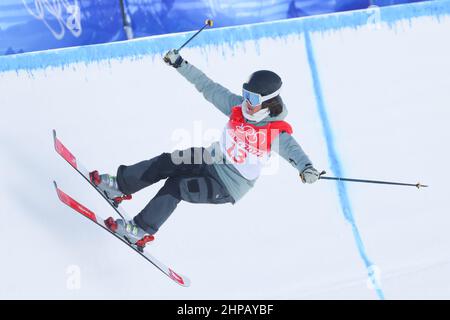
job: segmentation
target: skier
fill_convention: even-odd
[[[273,150],[277,152],[297,169],[302,182],[310,184],[318,180],[319,174],[308,157],[293,137],[291,126],[283,120],[287,114],[287,110],[280,96],[282,80],[276,73],[266,70],[255,71],[243,86],[243,96],[236,95],[207,77],[204,73],[182,58],[177,50],[170,50],[164,57],[165,63],[173,67],[202,93],[204,97],[229,118],[228,124],[223,132],[221,139],[207,148],[191,148],[162,154],[153,158],[129,166],[123,165],[119,166],[116,176],[105,174],[99,175],[97,171],[91,172],[91,180],[111,199],[119,199],[126,198],[138,191],[165,178],[165,184],[143,210],[130,221],[110,218],[105,221],[109,228],[132,243],[142,247],[147,243],[153,240],[153,236],[176,208],[181,199],[192,203],[209,203],[213,204],[234,203],[239,200],[252,188],[260,173],[262,166]]]

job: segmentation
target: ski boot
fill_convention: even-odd
[[[114,218],[110,217],[104,221],[106,225],[109,229],[123,238],[131,244],[136,246],[139,251],[142,252],[146,244],[154,240],[154,236],[149,234],[138,226],[131,220],[127,222],[121,219],[114,220]]]
[[[120,203],[124,200],[129,200],[133,197],[130,195],[126,195],[118,189],[117,178],[108,174],[104,174],[100,175],[98,171],[93,171],[89,173],[91,181],[99,190],[103,192],[106,197],[111,200],[116,207],[118,207]]]

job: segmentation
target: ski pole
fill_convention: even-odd
[[[194,38],[202,31],[208,26],[212,27],[213,25],[213,21],[211,19],[207,19],[205,22],[204,26],[200,29],[191,37],[175,51],[178,52],[185,46]]]
[[[330,180],[346,181],[351,182],[372,183],[377,184],[398,185],[401,186],[414,186],[418,188],[418,189],[422,187],[428,187],[428,185],[424,185],[419,182],[415,184],[406,183],[394,182],[385,181],[369,180],[357,179],[353,179],[338,177],[328,177],[322,176],[327,173],[325,172],[327,171],[322,171],[319,176],[319,179]]]

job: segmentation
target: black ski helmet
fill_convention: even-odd
[[[247,82],[243,84],[243,88],[248,91],[261,94],[263,96],[265,96],[273,93],[280,89],[282,85],[282,81],[280,77],[274,72],[267,70],[260,70],[251,74]]]

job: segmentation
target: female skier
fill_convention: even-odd
[[[202,93],[204,97],[229,118],[220,140],[205,148],[191,148],[162,154],[153,158],[129,166],[123,165],[119,166],[116,176],[105,174],[99,175],[97,171],[91,172],[91,179],[109,198],[119,202],[130,197],[130,195],[165,178],[165,184],[143,210],[130,221],[110,218],[105,221],[109,228],[132,243],[140,247],[153,240],[153,236],[176,208],[181,199],[192,203],[209,203],[213,204],[234,203],[239,200],[252,188],[272,150],[276,151],[299,171],[302,182],[311,184],[318,180],[319,174],[308,157],[293,137],[291,126],[283,120],[287,114],[287,110],[279,94],[282,86],[281,78],[272,71],[262,70],[254,72],[242,87],[242,96],[236,95],[207,77],[204,73],[182,58],[177,50],[170,50],[164,57],[165,63],[173,67]]]

